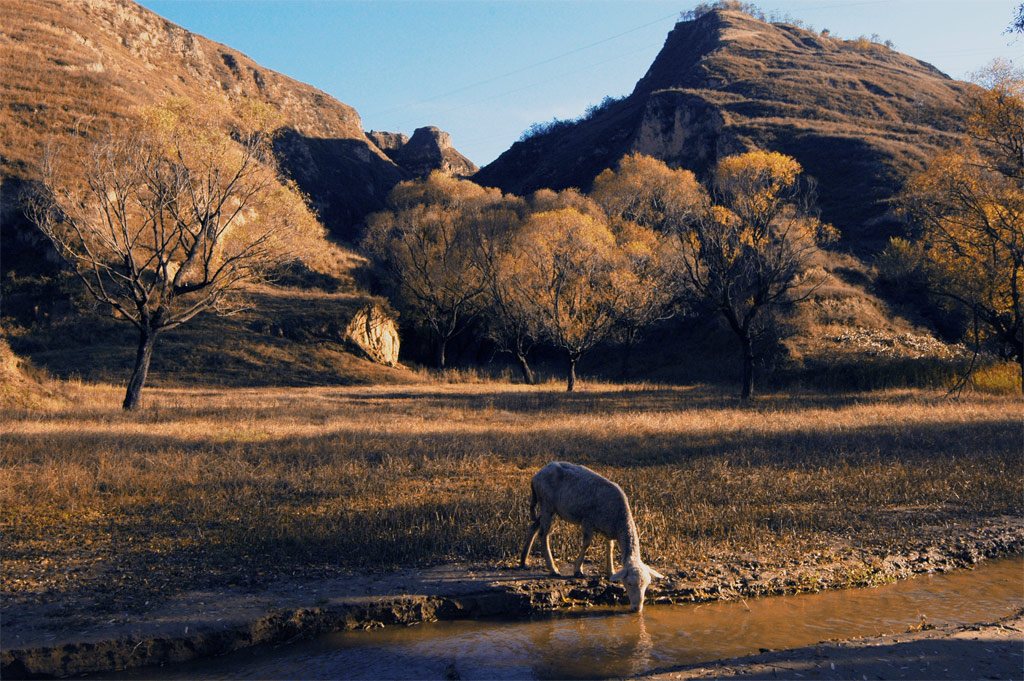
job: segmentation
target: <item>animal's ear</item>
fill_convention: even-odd
[[[665,576],[660,573],[653,568],[649,566],[645,566],[648,572],[652,578],[665,579]]]
[[[610,577],[610,581],[615,582],[623,582],[626,570],[624,568],[614,574]]]

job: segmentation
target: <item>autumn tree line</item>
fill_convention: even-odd
[[[430,333],[438,366],[445,366],[448,342],[481,319],[486,337],[517,360],[525,381],[534,381],[527,354],[537,343],[556,349],[566,357],[568,391],[575,387],[575,366],[582,355],[599,343],[616,341],[628,349],[647,327],[689,306],[715,310],[736,336],[742,379],[741,397],[752,396],[758,335],[773,324],[776,311],[809,295],[820,282],[807,274],[814,251],[837,237],[835,229],[814,217],[813,193],[796,160],[775,152],[755,151],[721,159],[702,185],[690,171],[671,169],[659,160],[634,154],[597,177],[589,194],[543,190],[526,199],[439,175],[401,184],[391,195],[387,210],[371,217],[363,247],[390,275],[392,297],[406,317]],[[997,61],[975,77],[980,86],[969,96],[966,131],[961,143],[938,155],[907,182],[894,207],[907,226],[906,237],[894,237],[873,264],[891,296],[947,322],[947,335],[1016,362],[1024,379],[1024,75],[1011,64]]]
[[[662,161],[634,153],[597,177],[590,192],[542,190],[524,198],[437,173],[398,185],[390,195],[387,209],[370,217],[362,246],[388,274],[392,297],[403,314],[430,335],[437,366],[446,365],[448,343],[475,322],[482,321],[483,336],[516,360],[526,382],[535,381],[528,354],[537,343],[557,350],[566,360],[567,391],[575,388],[577,361],[597,344],[615,340],[629,347],[645,329],[689,304],[707,304],[720,313],[738,340],[744,398],[753,395],[756,337],[777,308],[814,289],[803,276],[812,253],[835,236],[835,230],[812,215],[808,183],[801,181],[801,166],[792,158],[775,152],[753,151],[720,160],[707,187],[698,182],[692,171],[668,168]]]
[[[387,274],[391,297],[407,319],[431,334],[437,365],[444,366],[449,342],[476,322],[493,345],[517,359],[525,381],[533,382],[530,349],[540,344],[557,350],[566,359],[568,391],[575,387],[577,361],[600,342],[616,341],[629,348],[649,326],[683,308],[701,306],[718,314],[735,336],[744,398],[753,396],[757,339],[781,308],[811,294],[818,283],[807,267],[816,251],[836,237],[835,229],[815,218],[810,187],[797,160],[772,151],[753,151],[721,159],[701,184],[692,173],[634,153],[597,176],[589,193],[544,190],[523,198],[438,174],[398,185],[390,194],[386,210],[369,217],[362,246]],[[258,103],[170,99],[140,111],[103,132],[52,145],[40,165],[41,182],[27,212],[100,309],[138,329],[138,347],[123,406],[136,409],[158,335],[203,313],[230,313],[245,304],[247,290],[296,256],[309,260],[331,247],[307,200],[278,167],[272,142],[283,124],[279,112]],[[890,286],[892,295],[947,314],[974,343],[1018,363],[1024,379],[1024,73],[998,60],[976,78],[980,86],[969,95],[967,127],[960,143],[933,159],[905,185],[896,205],[907,226],[906,238],[894,238],[875,262],[879,281]]]

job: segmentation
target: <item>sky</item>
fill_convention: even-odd
[[[605,97],[627,95],[650,66],[681,13],[694,7],[695,1],[669,2],[658,0],[141,0],[140,4],[191,31],[245,53],[261,65],[322,90],[358,110],[364,129],[412,134],[417,127],[434,125],[451,134],[455,148],[483,167],[507,149],[534,123],[576,117]],[[767,14],[787,15],[844,39],[876,35],[880,41],[891,40],[897,50],[928,62],[954,78],[965,79],[998,56],[1024,65],[1024,37],[1004,33],[1020,0],[769,0],[754,3]]]

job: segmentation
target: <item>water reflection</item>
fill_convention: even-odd
[[[1024,559],[1016,558],[984,564],[976,570],[922,577],[883,587],[687,606],[648,606],[641,615],[599,608],[582,616],[515,622],[463,621],[337,634],[293,646],[251,651],[171,668],[135,671],[120,678],[171,679],[301,678],[309,679],[564,679],[624,677],[659,668],[749,654],[761,648],[781,649],[809,645],[825,639],[900,632],[920,622],[922,614],[932,624],[972,622],[996,619],[1024,606]]]

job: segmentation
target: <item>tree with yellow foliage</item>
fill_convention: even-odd
[[[501,200],[500,191],[483,188],[471,182],[450,177],[436,171],[426,178],[399,183],[388,197],[388,208],[370,217],[361,247],[392,275],[399,306],[406,316],[427,329],[434,338],[436,366],[445,367],[447,345],[476,313],[476,305],[485,288],[479,263],[475,258],[478,240],[474,216],[486,206]]]
[[[1024,387],[1024,197],[1024,72],[998,60],[976,78],[982,87],[972,95],[966,140],[959,147],[940,154],[906,184],[900,207],[917,231],[914,245],[893,240],[885,254],[890,261],[903,260],[903,267],[913,267],[916,259],[932,294],[964,309],[982,324],[987,335],[1020,365]]]
[[[573,391],[576,383],[576,364],[584,353],[606,338],[614,325],[619,307],[616,272],[622,265],[622,259],[613,234],[603,220],[582,213],[573,207],[533,213],[516,233],[515,254],[506,265],[522,286],[522,303],[528,311],[537,335],[565,353],[567,360],[567,391]]]
[[[646,330],[658,322],[669,319],[680,309],[682,301],[680,249],[672,236],[639,224],[622,220],[612,220],[609,224],[616,241],[620,265],[613,273],[613,284],[617,293],[617,307],[615,323],[612,330],[612,337],[622,348],[620,376],[624,381],[628,376],[632,351]]]
[[[635,153],[623,157],[615,169],[606,169],[596,178],[590,196],[600,204],[608,215],[611,227],[627,264],[616,273],[616,284],[621,297],[620,313],[614,334],[623,346],[621,375],[627,376],[631,348],[638,341],[643,330],[672,314],[680,299],[680,252],[670,235],[680,232],[696,220],[705,203],[705,193],[691,172],[683,169],[673,170],[661,160]]]
[[[720,159],[714,174],[714,193],[708,197],[696,220],[677,231],[683,252],[683,269],[686,282],[694,294],[720,312],[739,341],[742,360],[742,399],[753,397],[757,337],[777,307],[795,302],[794,292],[800,275],[807,267],[809,258],[818,245],[834,237],[834,229],[809,215],[806,206],[807,192],[799,181],[802,169],[794,158],[775,152],[754,151]]]
[[[520,254],[518,250],[518,231],[528,210],[525,200],[508,194],[503,201],[490,205],[477,213],[474,220],[477,237],[476,260],[480,269],[485,288],[480,307],[485,321],[486,334],[499,350],[514,356],[526,384],[535,384],[535,376],[527,357],[539,337],[532,302],[528,300],[529,288],[520,264]]]
[[[677,232],[687,223],[693,221],[703,206],[705,193],[692,172],[684,169],[671,169],[663,161],[637,153],[622,157],[616,169],[605,169],[595,180],[589,196],[602,206],[609,217],[623,220],[665,233]]]
[[[158,335],[208,310],[225,314],[236,310],[244,288],[277,265],[308,249],[310,241],[324,233],[297,189],[280,174],[271,147],[279,119],[272,109],[252,102],[234,108],[222,100],[213,98],[199,103],[174,98],[141,111],[137,117],[101,136],[87,148],[65,147],[48,151],[42,167],[43,187],[32,212],[36,222],[93,297],[111,314],[134,325],[139,331],[138,349],[123,404],[124,409],[137,409]]]

